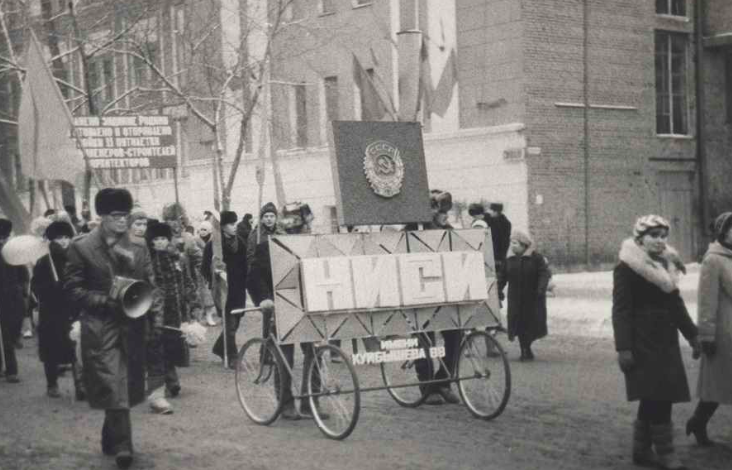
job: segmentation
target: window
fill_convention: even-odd
[[[114,61],[113,57],[105,57],[102,61],[102,73],[104,84],[102,96],[105,105],[113,101],[115,97],[114,80],[115,75],[114,72]]]
[[[655,53],[657,134],[665,134],[686,135],[688,131],[687,88],[687,49],[688,37],[684,34],[656,31],[655,36]]]
[[[382,116],[374,115],[374,102],[370,103],[369,101],[380,99],[372,93],[368,91],[375,89],[370,85],[375,82],[375,72],[373,68],[368,68],[366,71],[370,84],[364,84],[364,89],[360,91],[360,108],[361,120],[366,121],[373,121],[380,120]],[[363,91],[367,89],[367,92]]]
[[[101,84],[101,78],[98,69],[99,62],[95,60],[87,62],[87,68],[89,85],[88,89],[90,90],[91,96],[90,100],[93,107],[95,108],[96,112],[101,111],[98,109],[101,104],[100,94],[102,90],[98,90]]]
[[[656,0],[656,14],[663,14],[675,16],[679,16],[686,17],[686,9],[685,0]]]
[[[320,0],[320,13],[324,15],[329,14],[335,13],[335,6],[334,4],[335,0]]]
[[[325,77],[324,81],[325,99],[326,121],[339,120],[339,100],[338,79],[335,75],[330,77]]]
[[[296,146],[302,148],[307,147],[308,141],[306,94],[306,89],[305,85],[294,85],[295,104],[294,108],[295,114],[295,128]]]
[[[353,7],[355,8],[370,5],[372,4],[373,0],[353,0]]]

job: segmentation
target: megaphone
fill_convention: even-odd
[[[152,286],[145,282],[120,276],[115,276],[113,280],[113,284],[110,291],[110,297],[119,301],[126,316],[132,319],[139,318],[147,312],[152,304]]]

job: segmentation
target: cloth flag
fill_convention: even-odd
[[[390,119],[394,117],[387,107],[388,99],[381,95],[374,84],[373,80],[362,66],[354,53],[353,58],[353,76],[354,82],[358,89],[361,97],[362,113],[362,121],[380,121],[386,118]]]
[[[77,148],[71,133],[73,128],[73,120],[53,76],[44,59],[40,45],[33,32],[29,30],[29,39],[24,62],[26,70],[26,76],[23,84],[18,122],[19,126],[19,147],[22,172],[27,176],[35,179],[64,180],[74,185],[78,176],[85,168],[83,156]]]

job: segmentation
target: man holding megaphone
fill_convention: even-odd
[[[159,321],[162,316],[162,298],[155,286],[150,256],[147,248],[129,241],[127,220],[133,205],[132,195],[124,188],[106,188],[99,191],[95,198],[95,209],[102,223],[90,233],[72,242],[68,250],[64,288],[71,301],[76,302],[81,312],[81,344],[87,400],[93,409],[105,409],[105,419],[101,435],[102,451],[108,455],[114,455],[118,468],[127,468],[132,464],[133,454],[130,408],[145,400],[145,353],[146,335],[155,333],[150,320]]]

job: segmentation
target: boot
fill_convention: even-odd
[[[650,425],[651,436],[657,457],[657,464],[659,468],[666,470],[688,470],[680,461],[675,451],[673,440],[673,423]]]
[[[652,448],[652,441],[649,423],[644,421],[636,420],[634,421],[633,434],[633,453],[632,458],[635,465],[647,467],[652,467],[656,465],[656,456]]]
[[[687,436],[693,433],[699,446],[708,447],[715,445],[714,441],[710,440],[707,434],[707,424],[720,404],[713,402],[700,401],[696,408],[693,416],[686,422],[686,434]]]

